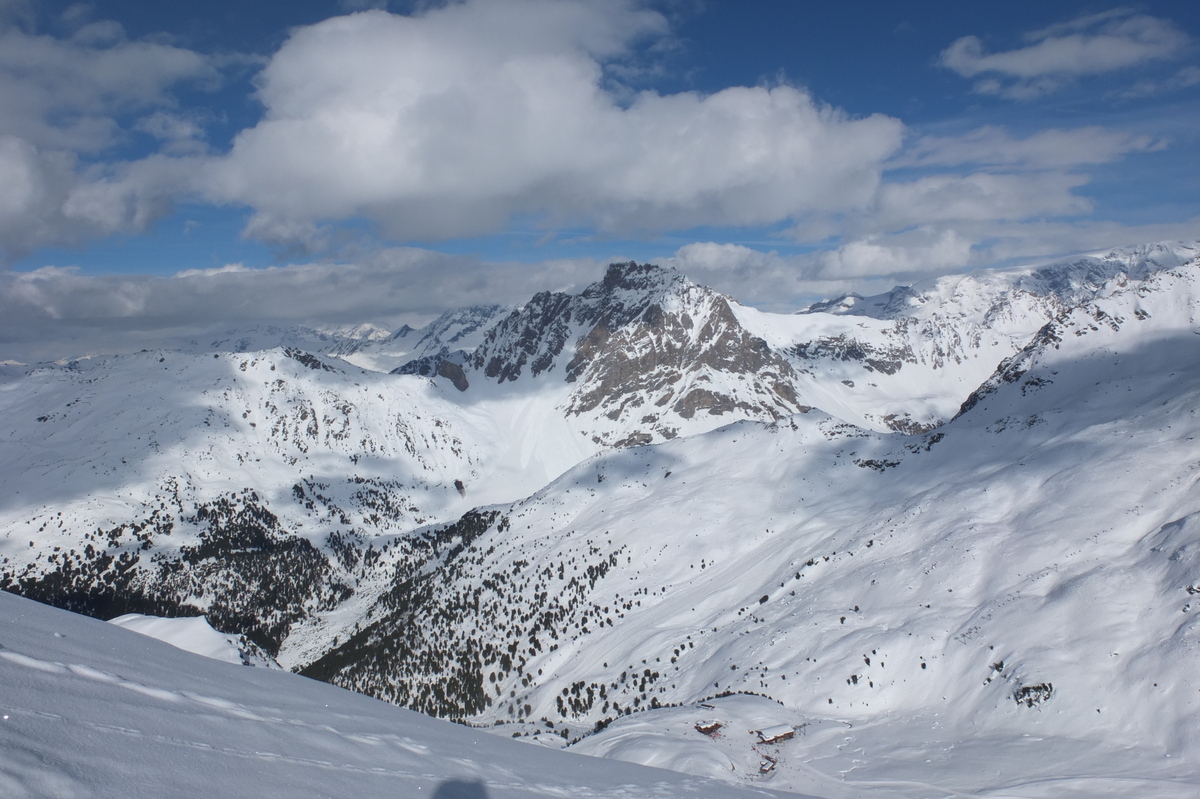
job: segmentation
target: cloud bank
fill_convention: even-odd
[[[45,267],[31,272],[0,272],[0,360],[29,362],[174,345],[183,339],[264,325],[299,325],[319,328],[368,322],[393,330],[403,323],[422,325],[447,308],[490,303],[520,304],[540,290],[573,291],[601,277],[605,264],[586,259],[528,264],[487,262],[467,256],[454,256],[413,248],[397,248],[380,251],[359,263],[308,263],[254,270],[235,264],[215,269],[189,270],[172,276],[130,275],[87,276],[72,268]]]
[[[575,224],[624,235],[711,225],[764,225],[821,208],[853,208],[868,204],[878,184],[883,162],[900,147],[903,125],[879,114],[858,120],[816,103],[810,95],[791,86],[729,88],[711,95],[630,93],[612,81],[608,67],[626,57],[641,40],[666,34],[665,19],[628,1],[497,0],[452,4],[410,17],[373,10],[333,19],[296,31],[261,73],[258,96],[266,108],[262,122],[238,136],[230,153],[207,168],[205,189],[213,198],[254,207],[253,235],[289,239],[306,224],[363,215],[377,223],[385,236],[397,240],[435,240],[495,232],[517,216],[551,227]]]
[[[703,241],[681,247],[670,260],[700,280],[749,302],[781,310],[824,295],[1019,258],[1031,259],[1146,240],[1197,237],[1196,219],[1148,228],[1087,221],[1095,212],[1087,171],[1175,146],[1161,136],[1095,125],[1016,132],[994,124],[924,135],[885,115],[855,117],[820,103],[806,90],[785,83],[671,94],[631,89],[649,51],[671,43],[668,20],[637,0],[467,0],[424,4],[409,16],[371,9],[295,29],[255,79],[263,116],[218,154],[205,142],[206,111],[181,107],[182,90],[217,86],[229,61],[153,40],[133,41],[114,23],[92,21],[77,6],[65,38],[33,34],[0,5],[0,220],[0,257],[149,227],[180,198],[246,210],[245,235],[296,252],[319,253],[323,262],[260,270],[231,267],[169,277],[98,277],[56,267],[0,278],[0,345],[29,348],[65,329],[81,341],[128,334],[269,322],[400,324],[454,306],[483,301],[521,302],[536,290],[575,287],[597,276],[597,262],[585,259],[521,266],[439,254],[413,247],[374,251],[380,240],[412,244],[527,228],[578,228],[594,240],[709,228],[745,231],[747,240],[779,235],[781,251],[809,245],[813,253],[781,256],[766,247]],[[976,36],[959,39],[942,52],[940,64],[976,81],[975,90],[1033,99],[1081,78],[1179,58],[1192,40],[1168,21],[1118,8],[1034,31],[1015,49],[991,53]],[[1200,81],[1195,67],[1127,88],[1128,97],[1185,89]],[[365,218],[379,238],[362,233]]]

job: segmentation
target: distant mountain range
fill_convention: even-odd
[[[698,710],[729,726],[759,724],[757,700],[781,703],[780,719],[827,737],[852,724],[863,747],[905,729],[912,751],[889,755],[914,780],[941,785],[931,752],[949,741],[989,741],[996,767],[954,771],[957,792],[1048,790],[1068,757],[1113,795],[1200,788],[1200,679],[1196,675],[1200,581],[1200,419],[1200,244],[1168,242],[1040,266],[947,277],[868,298],[848,294],[788,316],[756,312],[667,268],[618,263],[579,294],[540,293],[518,309],[489,306],[449,312],[421,330],[258,328],[176,348],[32,367],[0,384],[4,497],[0,504],[0,588],[94,616],[204,614],[219,632],[241,635],[289,669],[435,715],[494,726],[497,732],[581,751],[822,795],[838,795],[799,757],[775,757],[764,772],[759,750],[694,730]],[[1046,759],[1013,756],[1027,735],[1045,742]],[[886,780],[882,763],[863,764],[853,779]]]

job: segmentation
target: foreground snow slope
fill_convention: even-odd
[[[110,625],[0,592],[0,794],[9,799],[56,797],[107,797],[157,799],[170,796],[281,797],[427,796],[436,799],[511,799],[531,797],[782,797],[778,792],[737,788],[699,778],[543,749],[430,718],[295,675],[216,662]]]

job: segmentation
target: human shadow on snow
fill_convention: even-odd
[[[488,799],[488,794],[482,781],[469,782],[458,780],[449,780],[440,784],[432,799]]]

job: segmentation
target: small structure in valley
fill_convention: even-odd
[[[778,743],[794,738],[795,731],[793,727],[789,725],[775,725],[758,730],[752,730],[751,732],[757,734],[759,739],[759,743],[771,744]]]
[[[724,726],[720,721],[700,721],[695,724],[695,729],[700,733],[711,736],[715,736],[719,730]]]

